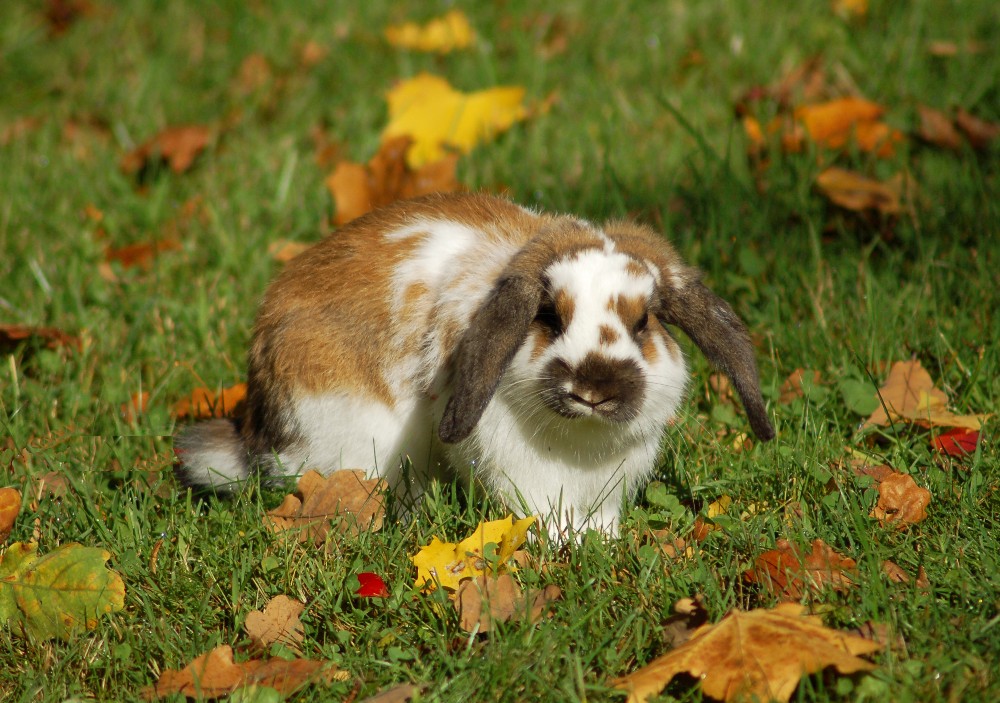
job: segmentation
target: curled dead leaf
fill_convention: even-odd
[[[533,623],[539,621],[552,602],[561,598],[561,589],[551,584],[542,589],[523,593],[511,575],[506,573],[501,575],[483,574],[462,581],[455,594],[454,605],[460,619],[460,627],[467,632],[483,633],[491,631],[496,622],[506,622],[519,615]]]
[[[962,148],[963,141],[961,136],[954,126],[951,118],[945,113],[925,105],[917,105],[919,119],[918,136],[925,141],[935,146],[956,151]]]
[[[881,182],[865,177],[858,173],[837,167],[829,167],[817,176],[817,186],[822,194],[839,207],[856,212],[876,211],[884,215],[894,215],[901,212],[902,181]]]
[[[74,347],[78,352],[83,348],[80,338],[69,334],[57,328],[20,325],[0,325],[0,352],[6,353],[11,351],[21,343],[30,340],[41,342],[47,349],[56,349],[66,346]]]
[[[174,173],[182,173],[190,169],[198,155],[208,146],[212,138],[212,132],[210,128],[200,125],[182,125],[165,129],[149,139],[123,157],[120,164],[122,171],[129,175],[139,175],[160,161],[166,162]]]
[[[947,409],[948,399],[946,394],[935,386],[929,374],[917,360],[896,362],[892,365],[887,380],[879,390],[878,394],[883,404],[873,412],[863,425],[865,427],[890,425],[890,421],[905,421],[924,426],[959,427],[979,431],[983,422],[990,415],[957,415]]]
[[[785,539],[779,539],[775,548],[760,555],[756,560],[753,568],[744,573],[744,577],[747,581],[760,584],[784,599],[798,601],[804,593],[817,593],[828,587],[842,592],[855,585],[856,561],[836,552],[821,539],[815,539],[812,543],[810,552],[803,556],[797,547]]]
[[[926,489],[918,486],[912,476],[894,472],[882,480],[878,485],[879,495],[878,502],[869,514],[884,525],[891,525],[901,529],[926,519],[926,508],[931,500],[931,493]]]
[[[294,652],[301,653],[300,647],[304,639],[305,633],[300,617],[305,608],[303,602],[285,595],[279,595],[269,600],[262,611],[252,611],[248,614],[244,625],[247,633],[259,648],[265,650],[275,643],[284,645]]]
[[[364,530],[375,532],[381,528],[385,510],[382,497],[385,487],[385,482],[378,479],[367,479],[363,470],[340,470],[325,476],[314,470],[309,470],[299,478],[297,495],[288,494],[279,507],[268,512],[265,518],[265,524],[276,532],[292,531],[298,541],[319,545],[324,544],[331,530],[346,531],[356,534]]]

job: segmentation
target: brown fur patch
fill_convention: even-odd
[[[559,290],[554,294],[553,302],[556,312],[561,322],[563,331],[569,327],[572,320],[575,309],[575,303],[572,297],[564,290]]]
[[[608,303],[607,309],[615,313],[620,318],[627,329],[632,329],[635,324],[647,314],[647,301],[643,298],[624,296],[614,296]]]
[[[533,346],[530,357],[532,361],[536,360],[547,350],[550,345],[550,339],[547,331],[538,327],[534,327],[529,335],[529,343]]]
[[[625,269],[627,273],[635,277],[641,277],[649,274],[649,270],[642,264],[634,260],[630,260],[625,264]]]
[[[606,325],[601,325],[599,328],[599,343],[602,345],[609,345],[613,344],[618,340],[620,336],[617,330],[610,326]]]

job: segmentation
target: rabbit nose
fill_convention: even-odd
[[[596,409],[603,404],[611,402],[615,400],[615,396],[610,393],[602,392],[598,389],[588,388],[579,389],[575,388],[569,394],[569,398],[592,409]]]

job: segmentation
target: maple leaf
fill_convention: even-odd
[[[856,212],[874,210],[884,215],[898,214],[902,208],[901,204],[904,182],[901,176],[888,182],[883,182],[868,178],[852,171],[835,167],[831,167],[826,169],[817,176],[817,186],[822,194],[839,207]]]
[[[414,140],[407,134],[385,140],[376,155],[365,165],[344,161],[339,163],[333,173],[328,176],[325,183],[336,204],[334,224],[341,225],[370,211],[401,199],[408,199],[437,192],[454,192],[460,188],[455,176],[458,158],[456,154],[447,154],[435,161],[413,168],[407,163],[407,152]]]
[[[687,673],[700,681],[704,695],[729,702],[743,697],[764,700],[788,701],[802,676],[831,667],[844,674],[873,670],[874,665],[855,656],[878,651],[882,646],[858,636],[825,628],[818,617],[804,615],[804,608],[798,604],[784,603],[771,610],[733,611],[716,624],[704,626],[693,632],[688,641],[633,673],[613,681],[616,687],[629,692],[628,703],[642,703],[658,693],[679,673]]]
[[[19,490],[12,487],[4,487],[0,489],[0,544],[6,541],[10,534],[20,512],[22,501],[22,496]]]
[[[275,643],[280,643],[296,653],[301,653],[300,647],[305,635],[300,617],[306,606],[302,602],[286,595],[279,595],[269,600],[262,611],[252,611],[248,614],[244,625],[248,635],[259,647],[265,650]]]
[[[432,537],[431,542],[410,559],[418,569],[415,585],[431,588],[438,584],[450,590],[457,589],[462,579],[479,576],[495,568],[500,570],[526,540],[526,532],[537,521],[534,516],[515,521],[510,514],[505,519],[481,523],[472,535],[457,544],[443,542],[436,537]]]
[[[82,627],[89,630],[96,629],[99,616],[123,609],[125,588],[121,576],[103,566],[111,555],[106,550],[68,543],[43,556],[36,555],[37,545],[17,542],[9,546],[0,559],[0,620],[11,624],[19,623],[29,635],[41,638],[67,637],[73,630]]]
[[[484,574],[463,580],[455,594],[454,605],[460,619],[460,626],[465,632],[482,633],[491,631],[495,623],[509,621],[519,613],[533,623],[538,622],[551,602],[561,598],[561,589],[551,584],[540,590],[523,593],[510,574],[496,575]]]
[[[178,694],[191,698],[217,699],[245,687],[254,685],[274,688],[281,696],[287,696],[311,683],[328,683],[349,678],[347,672],[340,671],[332,662],[302,659],[287,660],[276,658],[268,660],[253,659],[238,663],[234,662],[232,648],[227,645],[223,645],[195,658],[181,670],[165,669],[154,686],[143,688],[141,695],[147,701]]]
[[[948,397],[943,391],[936,388],[929,374],[917,360],[896,362],[891,367],[888,378],[878,393],[885,407],[878,407],[861,427],[886,426],[892,421],[902,420],[927,427],[958,427],[978,431],[989,414],[967,415],[957,415],[947,410]]]
[[[140,177],[148,170],[155,167],[158,162],[163,161],[167,163],[173,172],[180,174],[188,170],[192,165],[197,157],[211,142],[212,132],[209,127],[198,125],[182,125],[165,129],[125,155],[120,164],[122,171],[129,175],[136,175]]]
[[[387,27],[384,33],[387,42],[394,47],[443,54],[473,46],[476,36],[465,14],[458,10],[452,10],[441,17],[433,19],[422,26],[412,22]]]
[[[753,568],[743,574],[747,581],[764,585],[777,595],[785,599],[798,601],[805,592],[817,592],[828,586],[837,591],[844,591],[854,585],[853,575],[856,571],[856,562],[837,553],[821,539],[813,540],[809,554],[802,556],[798,548],[786,539],[779,539],[775,549],[766,552],[757,557]]]
[[[268,512],[264,519],[266,525],[276,532],[294,531],[298,541],[319,545],[325,543],[327,536],[333,528],[354,533],[364,530],[376,531],[380,529],[384,515],[384,505],[380,494],[385,490],[385,482],[379,479],[367,479],[363,470],[346,470],[336,471],[326,476],[314,470],[309,470],[300,477],[297,485],[298,493],[287,495],[280,506]]]
[[[927,489],[918,486],[911,475],[894,472],[881,480],[878,485],[879,497],[877,503],[869,515],[885,525],[893,525],[900,529],[914,523],[920,522],[926,518],[926,507],[930,504],[931,494]]]
[[[446,80],[428,73],[422,73],[411,79],[400,82],[387,93],[389,121],[383,132],[383,140],[402,135],[409,135],[415,140],[407,153],[407,162],[412,169],[442,159],[450,148],[466,154],[480,143],[490,139],[528,117],[529,113],[523,102],[525,91],[521,86],[498,87],[467,93],[455,90]]]
[[[246,383],[239,383],[216,392],[204,387],[196,388],[189,397],[181,399],[173,406],[173,416],[178,419],[188,418],[195,419],[203,419],[234,416],[240,414],[246,394]]]

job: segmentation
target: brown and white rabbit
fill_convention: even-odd
[[[257,470],[264,475],[294,475],[306,469],[362,468],[412,497],[421,490],[401,475],[407,458],[420,479],[443,475],[444,467],[547,519],[550,532],[595,527],[615,533],[622,500],[653,472],[666,428],[682,400],[688,375],[681,351],[665,325],[677,325],[733,380],[756,436],[765,441],[775,436],[759,390],[758,372],[747,331],[729,305],[700,283],[698,271],[685,265],[667,242],[647,227],[620,221],[597,225],[569,216],[539,214],[494,196],[466,194],[432,196],[392,205],[354,220],[287,264],[266,293],[258,315],[249,354],[246,413],[239,421],[213,420],[192,426],[178,435],[179,475],[188,484],[227,489]]]

